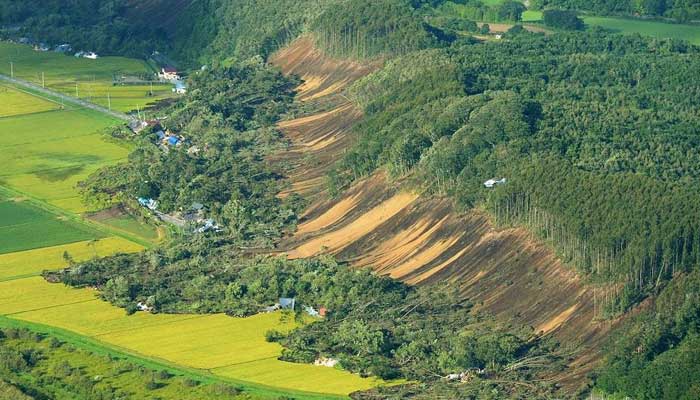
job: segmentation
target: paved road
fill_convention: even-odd
[[[131,123],[137,121],[137,118],[120,112],[110,110],[104,107],[73,97],[64,94],[59,92],[44,88],[39,85],[23,80],[0,74],[0,81],[5,81],[27,89],[61,99],[66,103],[72,104],[77,106],[91,109],[111,116],[118,119]]]

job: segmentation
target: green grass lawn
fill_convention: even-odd
[[[104,106],[108,105],[107,94],[111,99],[112,109],[123,111],[135,110],[161,99],[173,96],[171,84],[153,84],[153,96],[150,85],[144,86],[112,85],[114,78],[122,76],[151,75],[155,72],[143,61],[120,57],[106,57],[92,60],[51,52],[36,52],[29,46],[4,42],[0,42],[0,74],[11,75],[11,61],[14,66],[15,77],[42,85],[42,74],[47,87],[72,96],[76,96]]]
[[[29,204],[28,202],[20,202],[8,200],[0,202],[0,254],[8,253],[87,240],[101,237],[102,235],[78,224],[60,219],[56,216]]]

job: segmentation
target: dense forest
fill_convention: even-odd
[[[700,261],[698,137],[700,92],[696,83],[700,50],[684,42],[616,35],[598,30],[541,35],[514,28],[499,41],[480,42],[463,34],[479,30],[473,20],[518,21],[525,7],[513,1],[491,6],[475,1],[344,0],[197,1],[185,7],[191,20],[171,32],[117,30],[126,11],[123,2],[112,2],[90,18],[84,2],[75,2],[66,17],[37,17],[33,9],[15,4],[1,9],[0,21],[5,27],[23,23],[23,31],[48,40],[91,40],[95,50],[132,55],[149,53],[162,42],[186,63],[207,62],[207,68],[191,75],[189,94],[159,111],[168,116],[161,127],[184,137],[183,146],[164,150],[153,131],[139,138],[127,163],[100,170],[80,185],[86,201],[106,206],[124,202],[136,211],[135,197],[154,198],[163,212],[180,211],[200,202],[223,227],[223,232],[177,236],[168,244],[137,255],[122,255],[75,264],[61,273],[45,275],[73,286],[97,286],[103,298],[134,313],[137,302],[145,302],[157,312],[254,314],[284,296],[296,296],[302,303],[331,310],[327,318],[286,335],[271,331],[267,338],[282,343],[286,361],[309,362],[320,356],[339,358],[342,367],[366,375],[407,379],[413,383],[367,393],[368,398],[485,398],[558,396],[556,387],[539,378],[559,371],[567,358],[555,344],[533,335],[527,327],[501,326],[455,294],[453,286],[414,288],[324,258],[295,261],[249,255],[252,250],[271,247],[295,226],[303,201],[293,196],[283,200],[277,197],[285,172],[265,159],[288,145],[273,125],[287,113],[296,111],[293,101],[297,78],[286,77],[264,62],[268,55],[302,33],[313,34],[322,50],[336,57],[384,59],[384,67],[355,84],[345,95],[365,111],[363,120],[354,128],[354,144],[328,175],[329,192],[337,194],[360,178],[385,168],[391,176],[437,196],[449,196],[464,210],[483,208],[499,226],[524,226],[555,249],[560,257],[600,292],[598,318],[615,318],[634,308],[640,309],[606,350],[607,358],[594,377],[597,390],[637,398],[697,398],[698,388],[693,366],[698,361],[698,267]],[[693,2],[609,2],[539,1],[535,6],[692,19],[697,7]],[[572,12],[549,12],[551,26],[580,29],[579,21]],[[506,178],[508,183],[486,191],[483,182],[493,177]],[[441,378],[468,371],[467,386]],[[115,35],[125,42],[99,41]],[[48,15],[59,13],[48,1]]]
[[[368,115],[357,128],[358,143],[340,163],[329,179],[333,191],[383,165],[396,176],[411,173],[415,183],[436,193],[451,195],[467,208],[485,204],[502,224],[527,224],[558,249],[561,255],[598,283],[625,284],[623,289],[605,301],[607,313],[621,313],[679,272],[691,270],[698,261],[697,209],[690,199],[697,195],[697,161],[690,150],[696,146],[698,116],[694,104],[699,94],[681,78],[697,67],[697,50],[682,43],[593,33],[561,34],[553,38],[520,32],[505,43],[459,44],[445,50],[428,50],[390,62],[386,68],[356,84],[351,93]],[[483,182],[495,176],[506,176],[510,183],[493,191],[482,190]]]

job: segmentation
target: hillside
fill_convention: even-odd
[[[617,34],[602,30],[533,29],[516,25],[526,8],[518,1],[488,2],[429,0],[122,1],[99,10],[97,23],[85,23],[89,1],[72,3],[66,24],[43,25],[48,19],[17,6],[0,15],[0,23],[23,23],[18,32],[57,37],[83,34],[107,52],[147,54],[158,47],[189,68],[187,93],[155,108],[158,119],[137,135],[120,138],[129,142],[129,160],[94,171],[76,185],[83,201],[102,206],[119,207],[152,222],[184,221],[170,227],[173,240],[142,252],[68,263],[68,269],[43,273],[47,281],[97,289],[101,299],[136,315],[216,315],[227,328],[231,316],[246,318],[287,306],[295,310],[295,329],[271,328],[264,334],[274,365],[294,364],[297,371],[335,364],[346,383],[363,376],[373,383],[325,388],[322,394],[349,393],[356,399],[570,398],[601,397],[652,399],[695,398],[700,378],[696,371],[700,281],[700,176],[698,91],[699,47],[678,40]],[[275,385],[273,377],[226,366],[233,379]],[[538,2],[531,7],[581,8],[572,2]],[[211,346],[211,356],[225,364],[227,356],[220,346]],[[692,9],[692,5],[673,2],[667,9]],[[642,15],[667,15],[666,10],[637,11]],[[263,341],[258,330],[245,340]],[[483,20],[503,22],[491,30]]]
[[[551,250],[522,228],[496,229],[487,214],[477,211],[457,212],[451,200],[403,189],[388,180],[385,173],[378,172],[356,183],[336,198],[319,194],[302,216],[297,231],[279,246],[292,258],[310,257],[320,254],[331,254],[358,267],[370,266],[379,273],[415,285],[449,282],[457,284],[462,295],[503,320],[531,326],[536,333],[553,335],[568,347],[577,348],[578,358],[571,363],[573,370],[558,378],[576,389],[587,372],[595,368],[599,347],[614,323],[595,320],[594,289],[583,282],[582,278],[560,261]],[[298,160],[290,174],[291,187],[282,193],[297,193],[307,197],[325,189],[324,178],[334,160],[347,149],[352,125],[358,121],[362,114],[346,100],[331,110],[280,123],[279,127],[293,143],[289,154]],[[371,72],[369,68],[324,58],[309,38],[302,38],[274,55],[270,60],[286,73],[300,75],[304,81],[297,96],[300,101],[314,100],[333,102],[350,81]]]

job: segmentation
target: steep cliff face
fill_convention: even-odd
[[[573,356],[570,370],[554,378],[574,389],[600,356],[597,349],[615,323],[595,321],[596,292],[571,269],[564,266],[551,249],[534,239],[530,233],[521,228],[497,229],[486,214],[477,210],[459,213],[449,199],[431,197],[402,189],[398,183],[389,181],[382,171],[358,182],[338,197],[332,198],[324,194],[324,175],[352,141],[351,133],[352,125],[362,118],[362,113],[346,99],[337,100],[342,89],[375,68],[354,63],[327,59],[315,49],[310,38],[303,38],[276,54],[272,61],[285,72],[301,76],[304,82],[300,88],[299,101],[326,101],[335,105],[330,110],[281,123],[279,128],[293,141],[292,149],[279,157],[293,164],[289,176],[292,185],[281,194],[298,193],[313,200],[295,234],[282,243],[282,249],[291,258],[307,257],[322,253],[330,253],[359,267],[371,266],[379,273],[416,285],[450,281],[459,286],[464,296],[504,321],[530,325],[536,333],[555,336]]]

